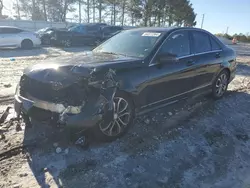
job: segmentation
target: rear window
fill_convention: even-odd
[[[215,41],[215,38],[214,40],[211,36],[210,38],[212,49],[213,50],[220,50],[221,48],[222,47],[218,44],[219,43]]]
[[[195,54],[196,53],[200,53],[207,52],[211,51],[210,36],[207,34],[203,32],[195,31],[192,32],[192,33],[194,41]]]

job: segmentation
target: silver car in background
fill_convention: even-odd
[[[37,34],[33,32],[23,30],[19,28],[6,26],[0,26],[0,48],[8,48],[12,47],[26,49],[30,49],[34,47],[37,47],[41,45],[41,41],[38,34]]]

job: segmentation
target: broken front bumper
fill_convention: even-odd
[[[82,129],[89,128],[95,125],[102,120],[103,115],[104,107],[107,102],[106,98],[101,95],[99,96],[97,100],[95,99],[89,101],[83,106],[68,106],[66,107],[62,104],[58,104],[40,100],[30,96],[29,99],[23,97],[19,95],[15,95],[14,102],[14,108],[18,116],[19,115],[23,113],[29,117],[31,113],[34,108],[36,108],[48,111],[54,113],[58,114],[58,123],[63,124],[61,125],[69,126]]]

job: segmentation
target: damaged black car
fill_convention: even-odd
[[[192,28],[139,28],[123,31],[103,43],[90,52],[83,53],[65,58],[54,59],[49,62],[43,62],[27,68],[23,74],[16,90],[15,101],[15,110],[17,114],[30,118],[43,119],[47,118],[55,120],[61,127],[76,128],[80,130],[91,130],[101,140],[112,140],[124,134],[133,123],[134,117],[152,110],[172,104],[197,94],[209,93],[215,98],[221,98],[227,90],[227,86],[235,76],[236,66],[236,56],[234,51],[219,41],[215,36],[204,30]]]

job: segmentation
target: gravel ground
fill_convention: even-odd
[[[249,126],[250,118],[250,89],[247,85],[250,81],[250,45],[242,44],[233,46],[237,50],[239,66],[236,78],[230,85],[228,93],[223,99],[214,101],[207,97],[192,99],[174,106],[158,110],[137,118],[131,130],[122,138],[111,143],[99,143],[91,142],[89,148],[80,148],[71,143],[63,133],[56,132],[50,127],[45,124],[35,123],[33,127],[24,129],[23,122],[20,128],[16,130],[17,121],[8,121],[0,128],[0,132],[4,132],[5,138],[0,139],[0,153],[23,144],[28,146],[27,150],[15,150],[5,155],[0,155],[0,187],[67,187],[71,188],[80,187],[107,187],[114,188],[118,187],[153,188],[161,187],[176,188],[218,188],[245,188],[250,187],[250,130]],[[16,57],[15,61],[11,61],[9,55],[1,60],[0,69],[2,78],[0,85],[1,94],[0,99],[2,109],[11,104],[14,90],[16,84],[24,67],[37,62],[45,58],[52,58],[54,51],[59,51],[60,56],[79,52],[84,49],[71,49],[66,52],[56,49],[48,48],[47,55],[43,56]],[[4,54],[12,53],[7,50]]]

